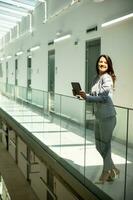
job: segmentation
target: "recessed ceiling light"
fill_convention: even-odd
[[[126,20],[133,17],[133,13],[130,13],[130,14],[117,18],[104,23],[100,26],[105,27],[106,27],[113,24]]]
[[[66,34],[68,35],[65,35],[61,37],[54,39],[54,41],[55,43],[69,38],[71,37],[71,34]]]
[[[105,1],[103,0],[92,0],[96,3],[99,3]]]

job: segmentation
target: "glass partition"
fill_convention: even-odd
[[[124,199],[125,181],[125,174],[126,156],[126,144],[127,126],[127,110],[119,107],[116,107],[116,111],[117,113],[116,117],[117,119],[115,128],[113,132],[113,136],[111,142],[111,149],[112,159],[114,164],[113,165],[112,176],[108,182],[107,182],[103,185],[97,184],[98,187],[106,193],[112,198],[116,200],[120,199],[122,200]],[[103,160],[101,160],[96,171],[96,179],[100,179],[99,178],[102,172],[103,162]],[[113,192],[116,191],[118,192]]]
[[[44,111],[44,115],[47,115],[49,111],[48,106],[48,99],[49,95],[48,97],[48,92],[44,91],[43,93],[44,97],[43,95],[44,102],[43,103]]]
[[[5,91],[6,87],[6,84],[1,82],[0,83],[0,91],[3,95],[4,94],[6,90]]]
[[[78,178],[82,179],[83,182],[84,180],[84,173],[85,153],[85,101],[83,100],[79,100],[75,98],[71,98],[66,96],[61,96],[61,157],[75,169],[73,172],[77,177],[76,172],[78,172]],[[72,170],[68,165],[68,170]],[[82,174],[82,176],[79,175]]]
[[[59,156],[60,156],[60,152],[61,140],[60,142],[61,134],[61,130],[60,132],[61,126],[60,128],[61,114],[60,107],[61,101],[60,103],[61,98],[60,95],[56,94],[54,96],[55,102],[54,100],[54,105],[55,109],[53,110],[47,110],[47,112],[46,113],[46,109],[44,109],[44,118],[48,120],[48,121],[44,123],[44,128],[45,126],[44,132],[42,133],[44,137],[44,143],[54,152]],[[44,98],[45,96],[44,103],[45,108],[47,107],[47,97],[45,92]]]
[[[16,97],[26,101],[27,99],[27,88],[23,87],[19,87],[21,86],[17,87],[19,88],[18,93],[17,95],[19,95]]]
[[[55,94],[52,103],[52,110],[51,107],[51,101],[49,105],[49,93],[47,92],[32,89],[32,97],[30,102],[25,101],[26,97],[26,88],[19,87],[19,92],[17,97],[21,97],[22,101],[18,101],[15,96],[14,100],[1,95],[0,104],[3,110],[5,111],[25,128],[33,139],[42,146],[72,174],[90,190],[102,199],[103,198],[109,200],[109,199],[120,200],[129,200],[133,193],[131,187],[133,181],[133,177],[132,173],[133,169],[133,136],[132,132],[133,128],[133,109],[117,106],[115,106],[117,114],[117,120],[111,141],[111,153],[115,168],[119,171],[115,171],[115,175],[113,179],[107,181],[103,184],[98,184],[97,181],[102,173],[103,165],[103,161],[99,153],[96,148],[95,139],[95,128],[94,130],[95,117],[93,113],[93,105],[82,100],[79,100],[74,97],[64,96],[66,95]],[[108,135],[108,128],[107,133]]]
[[[14,96],[14,85],[8,84],[7,84],[6,88],[6,92],[10,98],[13,98]]]
[[[32,89],[31,99],[31,103],[41,108],[43,108],[44,100],[43,91],[34,89]]]
[[[97,150],[96,151],[95,142],[95,138],[94,127],[95,117],[93,111],[93,104],[89,103],[86,103],[86,109],[85,114],[86,112],[86,121],[85,125],[86,129],[86,136],[85,151],[86,151],[85,158],[85,176],[87,180],[85,182],[87,186],[87,181],[88,179],[92,181],[93,182],[95,182],[96,174],[96,172],[98,172],[100,164],[101,166],[102,164],[102,160]]]
[[[0,90],[2,94],[8,96],[10,98],[14,99],[15,94],[14,85],[5,83],[0,83]]]
[[[128,133],[126,142],[127,144],[128,149],[127,147],[126,157],[127,159],[126,165],[125,182],[125,191],[124,196],[126,200],[128,200],[132,199],[133,195],[132,189],[133,181],[133,109],[128,109],[127,111],[128,115],[127,120],[129,120],[128,126],[127,127]]]

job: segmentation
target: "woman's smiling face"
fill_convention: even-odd
[[[108,65],[107,60],[103,57],[101,57],[98,63],[99,75],[100,73],[100,75],[105,73],[108,69]]]

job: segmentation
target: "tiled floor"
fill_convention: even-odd
[[[0,143],[0,172],[3,178],[9,193],[11,200],[38,200],[38,199],[34,193],[32,189],[26,180],[17,166],[14,161],[5,148],[1,142]]]

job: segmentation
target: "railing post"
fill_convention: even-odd
[[[127,181],[127,166],[128,152],[128,138],[129,124],[129,110],[127,107],[127,120],[126,133],[126,148],[125,161],[125,177],[124,190],[124,200],[126,200],[126,195]]]

